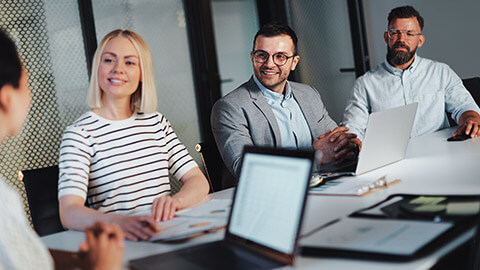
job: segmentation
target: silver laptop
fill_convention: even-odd
[[[382,111],[374,112],[370,114],[364,138],[362,145],[362,149],[357,160],[352,160],[338,164],[331,164],[323,166],[319,169],[320,173],[330,178],[347,175],[358,175],[401,160],[405,157],[406,152],[418,105],[418,103],[414,103]]]
[[[243,154],[241,170],[238,184],[236,188],[225,236],[223,240],[199,245],[166,253],[130,261],[129,266],[134,269],[269,269],[293,264],[306,201],[308,185],[313,165],[314,153],[294,150],[251,147],[245,147]]]

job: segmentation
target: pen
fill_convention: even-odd
[[[210,222],[199,222],[201,223],[197,223],[189,225],[190,228],[201,227],[205,226],[210,225]]]

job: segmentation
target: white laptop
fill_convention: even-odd
[[[358,175],[398,161],[404,159],[418,106],[418,102],[382,111],[374,112],[370,114],[364,138],[362,145],[362,149],[357,160],[352,160],[338,164],[331,164],[323,166],[319,169],[319,173],[329,178],[347,175]]]

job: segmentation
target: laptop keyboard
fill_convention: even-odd
[[[201,269],[266,269],[276,268],[282,266],[282,264],[255,254],[233,244],[223,241],[214,242],[157,255],[131,261],[129,266],[133,269],[151,270],[149,269],[186,269],[190,270]]]
[[[191,250],[188,249],[184,258],[195,265],[200,265],[208,269],[266,269],[265,261],[269,261],[254,255],[240,247],[222,241],[218,241],[211,244],[212,245],[207,245],[202,248],[201,252],[197,252],[195,249]],[[212,260],[212,256],[205,256],[206,253],[211,254],[215,254],[215,260]],[[279,266],[277,263],[272,262],[272,267]]]

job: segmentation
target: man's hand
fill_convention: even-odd
[[[112,222],[118,225],[123,231],[125,235],[126,239],[133,241],[146,240],[150,239],[152,235],[160,231],[161,230],[157,228],[156,223],[151,216],[127,216],[116,214],[112,214],[116,216],[113,216]]]
[[[465,111],[460,117],[459,122],[459,126],[458,128],[452,136],[463,134],[469,135],[472,139],[473,138],[480,136],[480,116],[477,112],[473,111]]]
[[[78,255],[79,263],[82,267],[82,269],[94,269],[98,270],[103,269],[122,269],[122,260],[124,248],[124,236],[122,230],[119,226],[112,224],[107,224],[98,222],[85,230],[86,237],[86,241],[80,245]]]
[[[152,210],[152,215],[153,219],[157,222],[170,220],[174,217],[175,213],[178,209],[180,204],[177,198],[168,195],[166,196],[162,196],[157,198],[153,201]]]
[[[353,142],[354,139],[356,139],[356,135],[351,133],[345,133],[349,129],[345,127],[337,127],[332,131],[321,135],[314,141],[313,146],[314,150],[321,151],[323,155],[321,163],[326,164],[330,163],[334,161],[338,163],[346,159],[353,158],[358,152],[358,145]]]

